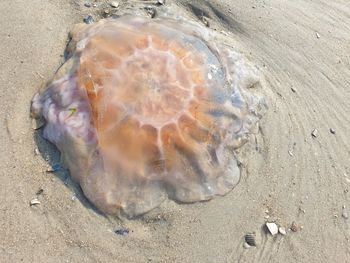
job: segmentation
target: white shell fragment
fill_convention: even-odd
[[[278,232],[278,227],[275,223],[271,223],[267,222],[266,225],[267,228],[272,236],[276,235]]]
[[[31,200],[30,205],[31,206],[37,205],[41,203],[37,198],[35,198]]]
[[[279,227],[279,229],[278,229],[280,234],[282,235],[286,235],[287,233],[286,234],[286,229],[283,227]]]

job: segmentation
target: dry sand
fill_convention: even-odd
[[[177,12],[194,16],[200,7],[208,17],[211,28],[230,32],[240,50],[261,69],[266,81],[263,92],[269,103],[269,110],[261,124],[261,132],[240,150],[239,155],[243,163],[241,183],[228,195],[208,202],[189,205],[179,205],[169,201],[143,218],[129,221],[107,218],[97,213],[84,198],[76,185],[63,172],[46,174],[47,162],[41,155],[35,155],[34,150],[38,145],[44,156],[48,155],[52,164],[59,161],[57,151],[33,132],[28,114],[31,96],[52,76],[61,62],[69,29],[95,8],[84,7],[84,1],[74,0],[46,1],[2,0],[0,7],[0,62],[1,147],[0,168],[0,262],[255,262],[350,262],[350,221],[343,212],[350,213],[350,97],[350,4],[348,0],[273,0],[251,0],[175,1],[166,3]],[[286,236],[269,236],[261,229],[267,217],[288,229],[294,220],[299,228],[297,232],[288,231]],[[243,238],[246,233],[256,231],[258,248],[243,249]],[[120,1],[120,11],[140,7],[140,3]],[[118,236],[112,231],[121,227],[131,230],[127,236]],[[29,201],[36,197],[41,201],[40,205],[29,207]],[[317,128],[317,138],[310,135]],[[35,195],[39,189],[44,189],[40,195]]]

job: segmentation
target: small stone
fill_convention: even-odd
[[[39,155],[40,153],[39,149],[37,148],[36,147],[34,151],[35,155]]]
[[[278,232],[278,227],[275,223],[271,223],[267,222],[266,225],[267,228],[272,236],[276,235]]]
[[[122,229],[118,229],[114,231],[115,234],[125,236],[129,234],[129,230],[125,228],[120,228]]]
[[[94,23],[94,20],[92,16],[91,15],[87,15],[89,16],[84,17],[83,22],[87,24],[91,24]]]
[[[165,4],[165,0],[158,0],[157,3],[159,5],[164,5]]]
[[[114,8],[118,8],[119,6],[119,2],[115,1],[113,1],[109,3],[110,6]]]
[[[317,129],[314,129],[311,134],[312,136],[312,137],[316,138],[318,134],[318,133]]]
[[[296,232],[300,229],[298,227],[296,223],[296,222],[293,221],[291,226],[290,229],[291,231]]]
[[[108,15],[110,12],[107,8],[105,11],[104,9],[104,14]]]
[[[330,128],[330,132],[333,134],[335,134],[336,133],[334,129],[332,128]]]
[[[74,202],[76,200],[76,196],[74,195],[72,195],[71,200],[72,201]]]
[[[290,149],[289,152],[288,150],[289,155],[293,157],[294,155]]]
[[[296,88],[292,87],[291,86],[291,91],[295,93],[297,92]]]
[[[316,33],[316,36],[319,40],[320,36],[320,35],[317,31]]]
[[[30,206],[32,206],[37,205],[41,203],[37,198],[35,198],[30,201]]]
[[[284,236],[287,234],[286,231],[287,230],[283,227],[279,227],[279,229],[278,229],[280,234]]]
[[[90,8],[91,7],[91,3],[87,2],[83,5],[86,7]]]

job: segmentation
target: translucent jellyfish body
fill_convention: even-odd
[[[72,55],[45,90],[33,97],[32,112],[36,117],[43,117],[46,121],[44,136],[57,146],[72,177],[79,182],[85,195],[100,210],[109,214],[123,213],[129,216],[135,216],[146,212],[156,207],[167,197],[180,202],[192,202],[210,199],[218,195],[224,195],[238,183],[241,174],[233,151],[243,144],[247,136],[255,126],[265,108],[264,100],[247,89],[258,81],[251,68],[244,63],[242,58],[228,48],[215,43],[215,38],[198,25],[164,19],[150,20],[144,18],[127,16],[116,19],[106,19],[91,25],[79,25],[73,30],[70,48]]]

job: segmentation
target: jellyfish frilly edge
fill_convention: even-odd
[[[162,18],[152,20],[135,16],[125,16],[115,19],[103,19],[94,24],[76,26],[71,35],[72,40],[69,46],[71,57],[61,68],[47,87],[33,97],[31,110],[34,117],[46,119],[43,136],[58,147],[63,160],[71,175],[80,185],[87,198],[101,211],[108,214],[124,214],[131,217],[143,214],[160,205],[166,198],[185,203],[206,200],[228,193],[239,182],[240,172],[234,151],[243,144],[254,129],[267,108],[265,101],[252,87],[259,83],[255,68],[246,63],[243,57],[227,46],[216,42],[215,35],[200,25]]]

